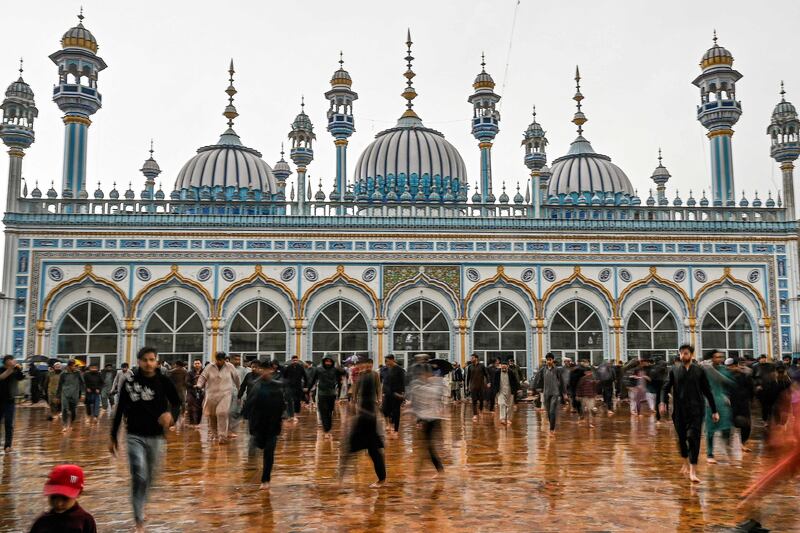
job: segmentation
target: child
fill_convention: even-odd
[[[60,533],[64,532],[85,533],[97,533],[94,517],[78,505],[77,498],[81,493],[84,485],[84,477],[82,469],[76,465],[66,464],[55,466],[51,472],[44,486],[44,494],[49,497],[50,510],[40,515],[34,523],[30,531],[32,533]]]

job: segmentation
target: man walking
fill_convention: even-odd
[[[345,373],[342,369],[335,366],[333,357],[325,355],[321,361],[321,365],[315,368],[309,385],[309,389],[313,388],[316,383],[317,390],[317,398],[318,410],[323,429],[325,439],[331,439],[330,433],[332,425],[332,420],[338,387]]]
[[[182,427],[185,422],[185,417],[187,390],[188,371],[186,369],[186,362],[182,360],[178,360],[170,371],[168,375],[169,378],[173,384],[180,400],[180,413],[179,415],[181,420],[180,424]],[[178,424],[177,419],[175,423],[176,427]]]
[[[112,363],[107,363],[102,371],[101,406],[102,410],[108,410],[109,404],[113,409],[114,403],[114,398],[110,394],[112,389],[115,376],[115,372]]]
[[[12,448],[15,412],[15,402],[18,391],[18,382],[24,379],[21,367],[12,355],[6,355],[3,359],[3,364],[0,370],[0,419],[4,419],[4,452],[9,453]]]
[[[232,355],[230,360],[236,371],[239,378],[239,384],[233,392],[232,397],[232,402],[230,412],[230,430],[233,434],[237,431],[241,418],[242,404],[238,397],[238,392],[241,385],[244,381],[245,376],[251,371],[241,364],[241,355]]]
[[[466,378],[466,388],[470,391],[470,395],[472,403],[473,421],[477,421],[479,409],[482,414],[484,403],[484,392],[488,385],[488,372],[485,366],[479,362],[478,354],[472,354],[471,359],[471,363],[467,369]]]
[[[397,435],[399,429],[401,409],[405,396],[405,388],[406,374],[403,368],[397,364],[394,354],[389,354],[386,358],[386,375],[382,387],[383,394],[382,403],[382,408],[384,417],[389,418],[392,424],[390,430],[392,435]]]
[[[117,371],[116,375],[113,382],[110,394],[118,401],[118,397],[121,386],[127,378],[130,371],[128,363],[122,363],[119,371]]]
[[[680,472],[688,475],[690,480],[695,483],[701,482],[695,473],[699,452],[703,420],[706,409],[704,399],[708,402],[711,418],[715,422],[719,422],[719,415],[705,371],[698,365],[694,363],[694,347],[686,343],[679,348],[681,364],[671,368],[665,385],[662,392],[662,403],[660,408],[664,415],[671,391],[673,396],[673,422],[677,433],[681,456],[686,461]]]
[[[192,362],[192,369],[188,372],[186,381],[187,393],[187,417],[189,426],[194,427],[198,426],[201,422],[205,395],[203,389],[198,386],[198,381],[203,370],[202,361],[197,359]]]
[[[77,407],[80,397],[85,392],[85,386],[83,376],[77,368],[75,360],[69,360],[67,364],[67,369],[60,374],[57,395],[60,397],[62,409],[62,432],[66,433],[70,430],[77,416]]]
[[[451,398],[453,402],[460,402],[462,398],[462,392],[464,381],[464,372],[459,363],[455,361],[454,367],[450,375],[450,382]]]
[[[50,421],[61,415],[61,400],[58,391],[60,380],[60,375],[62,372],[62,364],[59,362],[55,362],[48,374],[46,382],[47,400],[50,407],[50,412],[48,418]]]
[[[495,373],[493,383],[493,388],[496,392],[497,403],[499,410],[500,423],[506,426],[511,426],[510,416],[510,412],[513,408],[514,399],[519,388],[519,382],[516,374],[509,370],[509,366],[507,362],[501,362],[499,371]]]
[[[540,369],[535,378],[533,388],[543,396],[543,406],[548,414],[550,436],[555,435],[556,419],[559,406],[562,399],[566,401],[567,397],[565,383],[562,370],[555,366],[555,361],[553,353],[547,353],[545,357],[545,366]]]
[[[287,416],[295,424],[298,420],[297,415],[300,411],[301,407],[301,402],[304,396],[304,390],[307,386],[305,371],[298,355],[291,356],[291,363],[284,368],[282,379],[286,388],[287,404]]]
[[[91,364],[88,371],[83,376],[86,389],[84,404],[85,403],[87,414],[86,425],[98,420],[101,401],[101,393],[103,386],[103,377],[99,371],[96,364]]]
[[[118,446],[117,436],[123,417],[126,421],[127,435],[126,443],[131,476],[131,494],[134,518],[137,531],[144,531],[144,506],[158,466],[164,442],[164,431],[172,425],[180,411],[180,401],[174,386],[168,377],[157,371],[158,365],[157,351],[153,348],[145,347],[137,353],[138,367],[136,371],[129,373],[121,387],[118,406],[116,410],[112,426],[109,447],[110,452],[115,456]]]
[[[263,450],[263,463],[260,490],[268,490],[271,479],[271,473],[274,461],[274,455],[278,437],[281,431],[283,412],[286,406],[282,386],[273,379],[274,369],[270,364],[264,364],[260,370],[260,378],[251,381],[253,387],[248,394],[244,411],[248,417],[249,431],[257,447]]]
[[[211,440],[218,439],[219,444],[226,444],[231,435],[229,431],[229,416],[233,393],[233,390],[238,390],[239,380],[238,374],[232,364],[226,361],[226,354],[218,351],[215,356],[215,363],[207,365],[197,381],[196,387],[201,389],[205,388],[204,414],[209,418],[209,431]]]

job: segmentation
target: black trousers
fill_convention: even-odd
[[[323,427],[324,432],[326,433],[330,431],[332,426],[332,420],[335,403],[335,396],[327,396],[318,396],[318,406],[320,417]]]
[[[437,453],[435,445],[435,439],[440,426],[440,420],[435,419],[433,420],[421,420],[422,432],[424,437],[426,448],[432,463],[436,470],[440,472],[444,470],[442,463]]]
[[[472,407],[473,415],[477,417],[478,411],[478,402],[480,405],[480,411],[482,412],[484,407],[484,403],[483,390],[481,389],[470,390],[470,394],[472,401]]]
[[[548,414],[549,425],[550,431],[555,431],[557,415],[561,400],[561,396],[557,395],[548,395],[544,397],[544,408],[547,410]]]
[[[460,401],[462,393],[461,392],[461,384],[459,381],[458,384],[457,388],[453,389],[451,389],[451,396],[452,400],[456,401]]]
[[[488,408],[490,412],[494,412],[496,397],[496,390],[495,392],[493,388],[490,388],[488,392],[488,396],[487,400],[488,404]]]
[[[389,418],[395,431],[399,431],[402,400],[398,398],[392,393],[383,395],[383,413],[385,417]]]
[[[608,381],[601,384],[602,393],[603,401],[607,407],[608,411],[613,411],[613,381]]]
[[[744,445],[749,438],[751,433],[752,422],[751,424],[751,416],[749,412],[745,413],[734,413],[733,420],[733,425],[740,430],[741,442]]]
[[[661,392],[663,388],[664,382],[662,381],[652,381],[652,387],[656,390],[654,407],[656,415],[656,420],[659,421],[661,420],[661,416],[659,407],[661,403],[662,397]]]
[[[673,416],[673,421],[678,437],[678,441],[681,457],[685,458],[689,458],[691,464],[696,465],[698,461],[702,430],[703,416],[685,419]]]
[[[386,478],[386,470],[383,453],[377,446],[372,446],[367,449],[368,454],[371,459],[373,463],[374,469],[379,481],[384,481]]]
[[[271,479],[271,472],[273,467],[275,451],[278,437],[276,434],[272,436],[268,436],[265,440],[265,445],[263,451],[263,466],[261,480],[262,483],[268,483]]]

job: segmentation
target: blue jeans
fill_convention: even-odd
[[[13,434],[13,426],[15,415],[15,404],[13,400],[0,404],[0,419],[4,420],[5,429],[4,448],[10,448],[12,444]]]
[[[545,395],[544,398],[543,406],[546,410],[548,414],[549,423],[550,431],[555,431],[558,410],[560,405],[560,401],[561,397],[558,395]]]
[[[85,396],[85,404],[87,412],[87,416],[92,417],[99,417],[100,404],[101,400],[100,394],[92,392],[87,392]]]
[[[148,490],[153,485],[155,473],[158,467],[164,440],[162,436],[143,436],[127,434],[127,449],[131,478],[131,495],[134,518],[138,525],[144,522],[144,506],[146,502]]]

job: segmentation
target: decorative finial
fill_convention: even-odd
[[[238,112],[233,104],[234,96],[237,92],[233,84],[234,82],[234,73],[235,73],[233,60],[231,58],[228,73],[229,71],[229,85],[225,92],[228,95],[229,103],[223,114],[228,120],[228,127],[232,129],[235,117],[238,117]]]
[[[23,59],[24,58],[20,57],[19,64],[19,68],[20,78],[22,77],[23,71]]]
[[[713,36],[712,41],[713,39],[714,46],[717,46],[717,33],[715,28],[713,31]]]
[[[405,59],[407,62],[407,69],[404,75],[407,80],[407,85],[402,95],[407,101],[407,109],[401,117],[409,117],[418,118],[418,116],[413,110],[413,105],[412,100],[416,98],[417,94],[413,86],[412,80],[416,75],[412,69],[412,62],[414,58],[412,55],[411,45],[413,44],[410,34],[410,29],[407,30],[407,39],[406,43],[407,47],[407,55]]]
[[[340,69],[343,69],[343,53],[340,49],[340,58],[339,62],[340,66]]]
[[[533,108],[533,113],[532,111],[533,118],[534,123],[536,119],[536,107],[534,103]]]
[[[79,25],[80,23],[81,25],[84,18],[83,11],[83,7],[81,4],[78,17],[79,21]]]
[[[785,103],[785,95],[784,82],[785,81],[781,80],[780,85],[780,95],[783,103],[784,101]]]
[[[281,151],[280,149],[281,160],[285,159],[284,158],[284,144],[285,143],[281,142]]]
[[[482,73],[485,73],[485,54],[483,51],[481,54],[481,61]]]
[[[581,78],[578,65],[576,65],[575,77],[576,87],[576,92],[573,98],[576,102],[577,109],[572,121],[578,128],[578,135],[582,136],[583,129],[582,127],[588,120],[582,112],[581,109],[581,102],[584,98],[580,90],[580,82]]]
[[[662,166],[662,152],[660,146],[658,149],[658,158],[659,166]]]
[[[152,138],[151,137],[150,144],[150,148],[149,150],[151,160],[153,158],[154,148],[154,142]]]
[[[304,113],[304,95],[301,95],[301,113]]]

